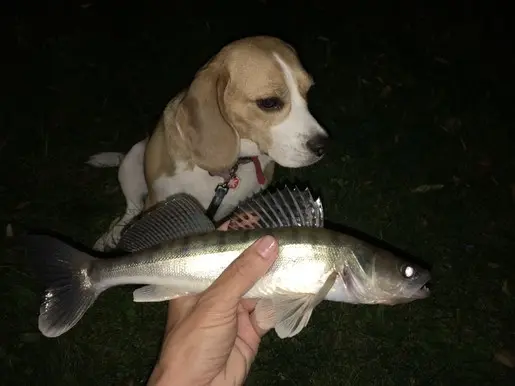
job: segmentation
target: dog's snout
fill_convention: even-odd
[[[309,150],[315,154],[320,157],[324,155],[328,137],[323,135],[318,135],[314,137],[307,141],[307,146]]]

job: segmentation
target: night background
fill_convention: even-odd
[[[75,2],[7,2],[2,5],[8,40],[4,50],[2,115],[0,141],[0,218],[2,226],[19,223],[56,230],[90,246],[126,207],[117,179],[117,169],[96,169],[84,164],[90,155],[104,151],[126,151],[153,129],[168,100],[190,83],[195,72],[227,43],[243,37],[260,34],[277,36],[293,45],[316,83],[309,95],[310,110],[332,136],[332,146],[326,158],[311,167],[295,170],[278,169],[275,182],[303,180],[321,194],[328,220],[363,231],[405,250],[433,265],[431,298],[393,307],[322,303],[315,310],[307,328],[294,338],[281,340],[272,332],[266,336],[248,379],[247,385],[454,385],[461,381],[476,385],[511,385],[515,383],[515,216],[515,143],[513,107],[514,36],[510,8],[493,1],[474,6],[472,2],[396,1],[187,1]],[[0,319],[0,347],[1,383],[7,385],[138,385],[146,382],[157,355],[163,333],[166,304],[133,304],[130,288],[115,288],[103,294],[76,327],[58,339],[45,339],[36,328],[41,288],[9,237],[2,237],[0,252],[2,315]]]

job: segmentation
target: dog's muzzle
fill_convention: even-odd
[[[322,157],[325,153],[326,146],[328,141],[328,137],[324,135],[316,135],[316,136],[307,141],[306,145],[309,150],[314,154],[319,157]]]

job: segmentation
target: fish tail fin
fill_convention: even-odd
[[[95,258],[52,236],[31,234],[23,236],[23,243],[26,248],[27,254],[35,269],[37,275],[44,283],[46,287],[40,309],[38,325],[42,334],[47,337],[57,337],[71,329],[79,321],[101,292],[93,283],[89,274],[93,262]]]

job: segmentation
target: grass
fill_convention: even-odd
[[[308,327],[297,337],[282,341],[272,333],[266,337],[247,384],[256,385],[452,385],[459,381],[479,385],[509,385],[515,371],[493,359],[500,350],[515,351],[514,197],[515,165],[510,83],[513,60],[503,10],[476,6],[437,8],[406,2],[384,5],[363,2],[343,5],[340,12],[321,2],[283,2],[282,8],[272,1],[226,2],[217,6],[192,1],[161,4],[150,2],[119,6],[79,3],[65,7],[39,4],[11,10],[11,34],[17,50],[4,105],[4,123],[0,139],[2,224],[21,223],[54,229],[91,245],[125,204],[117,185],[116,170],[91,170],[83,161],[97,151],[125,151],[152,128],[168,99],[188,84],[195,70],[226,43],[239,37],[257,34],[277,35],[293,44],[318,84],[310,94],[310,108],[331,133],[334,146],[323,162],[302,170],[279,170],[280,179],[308,181],[323,197],[328,219],[358,229],[397,245],[433,265],[434,287],[431,299],[389,308],[328,303],[319,305]],[[133,304],[127,287],[107,291],[74,330],[57,339],[44,339],[36,329],[40,289],[24,264],[21,253],[2,239],[0,268],[3,312],[0,321],[0,358],[3,385],[137,385],[146,381],[159,348],[165,313],[165,304]],[[417,186],[443,184],[443,188],[423,193],[412,193]]]

